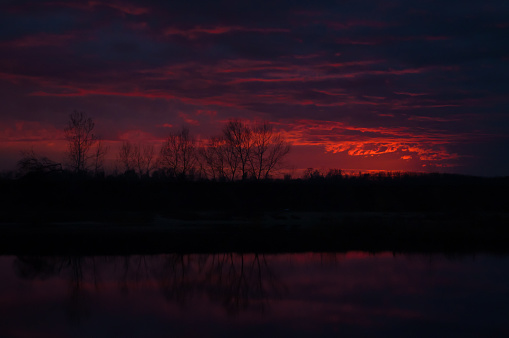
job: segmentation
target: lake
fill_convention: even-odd
[[[171,254],[140,256],[0,256],[0,337],[7,337],[296,337],[362,336],[369,337],[414,337],[447,336],[474,337],[485,336],[498,337],[509,336],[509,256],[482,254],[469,255],[368,253],[364,252],[339,253],[255,254]]]

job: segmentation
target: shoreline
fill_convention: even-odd
[[[465,253],[480,252],[509,253],[509,213],[474,213],[464,214],[448,213],[396,212],[296,212],[282,211],[260,213],[246,217],[231,217],[227,219],[208,213],[196,213],[194,219],[176,218],[154,214],[149,216],[132,214],[129,221],[122,219],[106,222],[99,221],[69,222],[0,222],[0,255],[16,255],[29,254],[52,255],[67,254],[74,255],[117,254],[200,253],[233,252],[279,253],[300,252],[334,252],[355,251],[378,252],[382,251],[403,252],[452,252]]]

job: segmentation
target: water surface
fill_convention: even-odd
[[[158,337],[181,336],[189,337],[326,336],[424,337],[435,336],[509,336],[507,321],[509,317],[509,257],[489,255],[450,256],[442,255],[394,255],[390,253],[371,255],[360,251],[338,254],[227,254],[193,255],[171,254],[148,256],[74,257],[0,256],[0,337]]]

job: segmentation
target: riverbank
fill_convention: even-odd
[[[384,251],[403,252],[509,252],[509,213],[436,213],[344,212],[296,212],[283,210],[278,212],[267,212],[241,216],[229,216],[218,213],[205,213],[164,215],[130,214],[111,216],[107,222],[73,222],[35,221],[0,223],[0,255],[40,254],[78,254],[82,255],[113,254],[202,253],[225,252],[339,252],[356,250],[372,252]]]

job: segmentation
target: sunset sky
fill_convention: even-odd
[[[234,118],[258,121],[268,120],[294,145],[288,162],[291,168],[340,168],[344,169],[434,171],[493,176],[509,174],[509,1],[460,0],[442,1],[198,1],[17,1],[0,2],[0,170],[14,169],[21,150],[33,149],[40,154],[61,162],[65,144],[62,130],[73,110],[83,111],[96,121],[96,131],[110,148],[110,161],[122,140],[159,144],[164,137],[185,124],[198,139],[219,134],[225,121]]]

